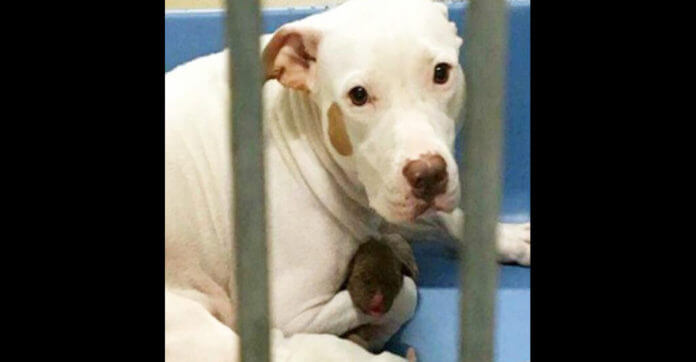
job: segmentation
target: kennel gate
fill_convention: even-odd
[[[468,12],[468,25],[464,36],[466,51],[467,98],[465,107],[464,142],[456,148],[464,154],[459,158],[460,170],[464,170],[462,163],[478,172],[460,172],[460,179],[463,193],[462,206],[467,218],[462,237],[466,252],[460,253],[460,315],[459,360],[469,362],[493,361],[493,341],[495,298],[497,274],[494,238],[501,198],[502,120],[507,21],[505,0],[471,0]],[[226,40],[230,50],[231,128],[231,146],[233,150],[234,200],[237,293],[239,300],[238,327],[242,362],[270,362],[269,341],[269,303],[265,212],[264,167],[262,132],[261,90],[263,81],[259,58],[260,13],[257,1],[226,0]],[[241,93],[234,89],[245,89]]]

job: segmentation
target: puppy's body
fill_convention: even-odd
[[[383,240],[371,240],[360,245],[350,264],[346,286],[354,305],[364,313],[375,316],[379,316],[390,310],[394,300],[403,285],[403,280],[407,277],[417,280],[418,271],[413,253],[408,242],[397,234],[387,235]],[[360,345],[369,350],[375,350],[374,338],[379,329],[371,325],[364,325],[346,333],[344,337]]]
[[[404,275],[402,264],[388,245],[376,240],[370,240],[359,247],[352,261],[352,266],[349,272],[346,287],[355,306],[367,314],[382,314],[390,309],[393,301],[403,284],[402,280]]]

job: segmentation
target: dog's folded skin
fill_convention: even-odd
[[[429,223],[437,229],[456,229],[459,194],[457,166],[452,155],[457,116],[463,100],[464,75],[457,61],[460,41],[443,5],[425,0],[352,0],[329,11],[282,26],[274,35],[262,37],[262,61],[267,80],[263,89],[270,286],[272,326],[289,336],[300,333],[340,335],[364,324],[376,325],[375,347],[379,348],[413,315],[417,301],[416,285],[408,276],[390,311],[379,319],[362,313],[354,306],[346,290],[338,292],[347,274],[348,265],[359,245],[397,224],[412,225],[419,215],[436,212],[455,221]],[[234,329],[236,321],[232,210],[232,177],[228,117],[230,108],[226,50],[181,65],[165,75],[165,287],[166,355],[168,361],[238,360]],[[519,247],[526,235],[511,229],[506,234],[513,261],[524,259],[525,249]],[[365,359],[337,355],[322,361],[380,361],[362,349]],[[400,7],[398,15],[389,9]]]
[[[385,352],[375,355],[368,352],[356,344],[329,334],[313,334],[299,333],[286,338],[279,330],[275,329],[272,333],[273,345],[273,362],[354,362],[358,361],[383,362],[407,362],[405,358],[397,356],[389,352]],[[408,362],[416,362],[415,351],[409,351]]]
[[[214,318],[200,304],[165,290],[165,307],[168,312],[168,316],[165,322],[165,360],[170,361],[199,361],[232,362],[238,361],[237,352],[239,348],[238,336],[230,329]],[[271,331],[271,358],[273,362],[407,362],[405,358],[386,352],[376,355],[369,353],[357,345],[331,334],[313,334],[301,333],[286,337],[277,328]],[[408,358],[408,362],[416,362],[415,356],[412,351]]]

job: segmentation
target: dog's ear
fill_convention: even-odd
[[[276,79],[286,87],[302,90],[312,90],[316,74],[316,59],[318,46],[321,35],[320,31],[306,25],[295,23],[290,23],[277,30],[265,47],[262,53],[262,58],[265,75],[265,80]]]

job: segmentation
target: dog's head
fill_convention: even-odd
[[[263,51],[263,60],[267,79],[276,79],[285,86],[307,92],[321,112],[324,142],[336,161],[352,181],[365,189],[371,207],[390,222],[410,221],[430,210],[452,211],[459,199],[458,169],[452,154],[457,126],[455,122],[464,98],[464,76],[458,61],[462,40],[457,35],[456,26],[448,20],[446,6],[427,0],[353,0],[326,12],[285,25],[275,32]]]

